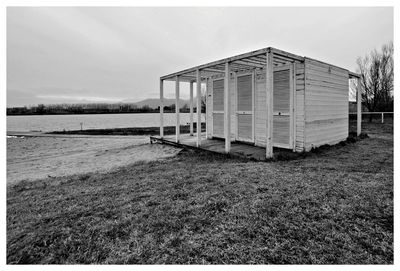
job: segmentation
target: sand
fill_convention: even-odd
[[[97,172],[106,172],[115,168],[131,164],[140,161],[148,161],[167,158],[175,156],[181,149],[159,144],[149,144],[149,136],[62,136],[40,135],[32,137],[7,137],[7,184],[13,184],[23,180],[33,181],[39,179],[84,173]]]

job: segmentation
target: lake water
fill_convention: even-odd
[[[43,115],[21,116],[7,116],[7,131],[16,131],[20,132],[35,131],[49,132],[50,131],[73,130],[78,130],[81,128],[80,123],[83,123],[83,129],[98,129],[115,128],[138,127],[158,127],[160,123],[160,115],[156,113],[145,113],[143,114],[99,114],[67,115]],[[164,113],[164,126],[175,126],[175,113]],[[190,122],[190,113],[180,113],[180,122],[182,126]],[[203,113],[202,118],[202,122],[204,122],[205,118]],[[196,114],[194,114],[194,122],[196,122]]]

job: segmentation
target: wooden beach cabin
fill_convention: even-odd
[[[359,79],[359,75],[340,67],[273,48],[269,47],[258,50],[208,63],[160,77],[160,135],[158,139],[185,145],[186,143],[201,148],[213,140],[223,146],[219,150],[229,154],[232,150],[232,144],[238,145],[255,146],[254,151],[262,150],[264,158],[273,158],[273,147],[288,149],[298,152],[308,151],[315,147],[327,144],[335,144],[348,138],[349,98],[349,79]],[[176,108],[179,108],[180,83],[185,82],[190,84],[191,135],[193,135],[193,84],[196,83],[196,89],[197,97],[201,97],[201,84],[206,84],[206,134],[198,130],[195,137],[188,135],[180,135],[179,126],[179,109],[176,113],[176,135],[172,137],[165,137],[163,131],[163,85],[166,80],[175,81],[176,103]],[[357,89],[357,105],[358,111],[357,133],[361,134],[361,92]],[[197,123],[201,123],[201,113],[197,112]],[[197,99],[197,108],[201,108],[201,100]]]

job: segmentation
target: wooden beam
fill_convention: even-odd
[[[266,159],[273,158],[273,55],[271,51],[266,52],[266,108],[267,112],[266,119]]]
[[[164,76],[160,77],[163,79],[167,79],[175,77],[175,76],[184,74],[197,70],[197,69],[202,70],[209,67],[218,67],[218,65],[223,65],[228,62],[232,62],[233,61],[251,57],[260,55],[265,53],[270,48],[262,48],[264,49],[257,50],[242,54],[227,58],[215,61],[205,64],[194,67],[177,72]]]
[[[265,65],[260,64],[245,60],[238,60],[232,63],[233,64],[237,64],[242,65],[253,68],[263,68]]]
[[[261,66],[265,67],[265,59],[263,59],[254,57],[252,58],[246,58],[245,61],[247,61],[258,64],[263,65]]]
[[[160,137],[163,138],[164,134],[163,114],[164,104],[164,98],[163,87],[163,83],[164,83],[162,79],[160,79]]]
[[[224,71],[222,70],[210,68],[207,68],[201,71],[204,72],[205,70],[205,72],[224,73]]]
[[[230,90],[229,86],[230,72],[230,66],[229,62],[226,62],[225,65],[224,89],[224,127],[225,147],[225,153],[230,153],[231,146],[231,142],[230,138],[231,134],[230,115]]]
[[[165,80],[174,78],[174,77],[189,73],[198,70],[196,69],[202,70],[208,68],[215,68],[222,67],[225,63],[248,58],[261,57],[268,51],[277,54],[279,57],[288,59],[289,60],[304,61],[303,57],[270,47],[265,48],[234,56],[228,58],[222,59],[198,66],[163,76],[160,78]]]
[[[179,95],[180,88],[179,90],[179,78],[177,75],[175,78],[175,100],[176,126],[176,143],[179,143],[180,135],[180,116]]]
[[[284,51],[274,48],[269,47],[270,51],[270,52],[274,54],[275,55],[283,56],[294,60],[302,61],[305,59],[302,57],[297,55]]]
[[[361,133],[362,115],[362,111],[361,94],[361,82],[360,78],[358,78],[357,83],[357,135],[358,137]]]
[[[350,79],[355,78],[360,78],[361,77],[360,74],[359,74],[349,71],[348,74],[349,72],[349,77]]]
[[[197,132],[197,139],[196,143],[197,147],[200,147],[201,145],[201,81],[200,70],[197,70],[196,73],[197,80],[196,83],[197,107],[197,122],[196,126]]]
[[[190,108],[190,136],[193,136],[193,83],[191,80],[190,85],[190,102],[189,100],[190,106],[189,104]]]

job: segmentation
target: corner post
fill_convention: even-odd
[[[209,132],[208,123],[208,93],[209,89],[208,88],[209,80],[210,79],[206,78],[206,82],[205,87],[206,85],[205,94],[205,115],[206,131],[206,139],[208,139],[208,130]]]
[[[196,70],[196,87],[197,103],[197,107],[196,111],[197,115],[197,122],[196,126],[197,134],[197,140],[196,144],[198,148],[199,147],[201,146],[201,82],[200,69]]]
[[[180,116],[179,95],[179,78],[180,77],[176,76],[175,81],[175,104],[176,122],[176,143],[179,143],[180,133]]]
[[[273,158],[273,54],[269,48],[266,54],[266,108],[267,112],[266,121],[266,159]]]
[[[231,146],[231,142],[230,135],[231,137],[230,110],[230,91],[229,87],[230,71],[230,66],[228,62],[226,62],[225,65],[224,89],[224,126],[225,146],[225,153],[230,153]]]
[[[358,137],[361,133],[362,114],[361,105],[361,80],[359,77],[357,80],[357,116],[357,135]]]
[[[163,117],[164,101],[163,84],[164,82],[161,78],[160,81],[160,111],[159,109],[160,115],[160,137],[163,138],[164,136],[164,130]]]
[[[190,103],[189,101],[190,105],[189,105],[190,107],[190,136],[193,136],[193,81],[191,81],[190,84]]]

